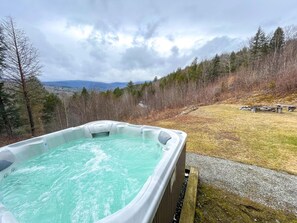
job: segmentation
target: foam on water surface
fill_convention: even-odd
[[[0,200],[6,207],[16,218],[21,223],[60,222],[85,223],[94,222],[103,218],[117,211],[127,205],[137,194],[153,171],[162,156],[162,148],[157,142],[139,137],[130,137],[123,135],[110,135],[112,136],[89,139],[81,139],[64,144],[41,155],[19,165],[16,170],[0,182]]]

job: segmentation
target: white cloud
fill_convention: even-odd
[[[23,28],[33,43],[40,50],[40,59],[43,65],[43,71],[42,80],[85,79],[110,82],[114,81],[143,80],[151,80],[156,76],[163,76],[179,67],[183,67],[192,61],[194,57],[207,58],[217,53],[229,51],[242,46],[242,42],[255,33],[260,25],[269,33],[278,26],[290,25],[297,21],[297,2],[293,0],[280,1],[276,0],[260,0],[242,1],[234,0],[218,1],[214,0],[202,1],[191,0],[183,1],[159,0],[146,0],[142,1],[132,0],[67,0],[63,1],[55,0],[46,0],[42,1],[30,0],[23,1],[19,0],[13,1],[4,0],[1,4],[0,17],[13,16],[21,28]]]

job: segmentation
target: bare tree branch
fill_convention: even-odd
[[[7,65],[6,69],[4,71],[4,77],[11,82],[14,87],[16,93],[21,89],[24,101],[27,111],[32,135],[36,134],[35,133],[35,125],[34,123],[31,105],[30,90],[27,86],[29,81],[33,78],[38,76],[41,71],[41,67],[39,63],[38,57],[37,50],[33,47],[28,38],[22,30],[16,28],[15,23],[12,18],[9,18],[3,22],[3,25],[5,33],[5,42],[7,50],[7,57],[6,61]]]

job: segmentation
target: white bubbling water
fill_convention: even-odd
[[[117,211],[127,205],[139,192],[161,158],[163,152],[161,147],[154,141],[137,137],[129,137],[122,135],[112,135],[112,136],[90,139],[81,139],[62,145],[28,161],[20,165],[15,172],[12,173],[0,182],[0,201],[16,218],[21,223],[48,223],[56,222],[69,223],[85,223],[94,222]]]

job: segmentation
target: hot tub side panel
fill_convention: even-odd
[[[153,220],[153,223],[168,223],[172,222],[175,212],[182,185],[184,181],[185,165],[185,159],[186,143],[183,148],[179,158],[176,165],[175,169],[172,174],[171,178],[168,183],[160,203],[156,213]]]

